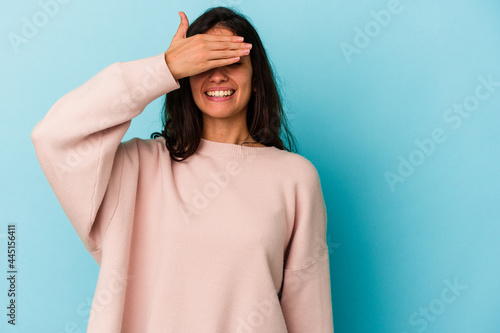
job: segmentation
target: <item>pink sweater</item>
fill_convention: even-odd
[[[329,268],[329,253],[326,241],[327,215],[319,177],[312,163],[300,155],[272,147],[253,147],[202,140],[196,153],[183,162],[172,161],[162,138],[144,140],[136,138],[121,142],[133,118],[139,115],[150,102],[181,86],[170,74],[162,53],[145,59],[111,64],[84,84],[60,98],[33,130],[31,135],[39,162],[56,196],[82,242],[100,267],[87,332],[104,333],[118,332],[241,333],[255,332],[264,333],[332,333],[333,323]]]

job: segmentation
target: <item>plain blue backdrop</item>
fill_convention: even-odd
[[[492,0],[289,1],[238,0],[125,2],[121,1],[61,1],[56,9],[53,0],[5,1],[0,16],[1,82],[1,193],[0,258],[2,274],[7,275],[7,224],[16,224],[17,247],[17,327],[6,324],[8,280],[0,282],[1,317],[0,332],[85,332],[99,268],[80,241],[53,194],[36,159],[30,136],[31,130],[57,100],[114,62],[144,58],[166,51],[179,24],[178,10],[184,10],[191,22],[212,5],[234,6],[248,16],[259,32],[284,92],[286,111],[299,144],[299,153],[309,159],[318,169],[327,206],[333,308],[335,333],[500,332],[500,223],[500,132],[500,2]],[[154,101],[133,121],[124,141],[136,136],[143,138],[160,129],[160,100]]]

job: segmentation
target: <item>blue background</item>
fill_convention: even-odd
[[[191,22],[211,5],[235,6],[250,18],[263,40],[285,93],[285,106],[300,148],[299,153],[309,159],[318,169],[327,206],[333,306],[335,333],[500,332],[500,241],[500,177],[500,138],[498,128],[500,121],[500,2],[492,0],[394,1],[274,1],[250,0],[129,2],[117,1],[68,1],[16,50],[8,37],[20,33],[25,19],[30,20],[44,9],[38,1],[3,1],[0,17],[1,82],[0,144],[1,191],[0,259],[2,273],[7,271],[6,225],[17,224],[18,309],[16,329],[6,324],[7,286],[5,277],[0,283],[1,317],[0,332],[85,332],[99,268],[80,241],[53,194],[36,159],[30,138],[31,130],[57,100],[114,62],[144,58],[166,51],[179,24],[178,10],[184,11]],[[160,100],[153,101],[133,122],[124,140],[137,136],[143,138],[160,129]],[[454,105],[468,102],[468,117],[452,113]],[[440,142],[429,143],[435,130],[442,132]],[[478,77],[494,80],[489,92]],[[427,153],[417,145],[416,140],[427,143]],[[473,99],[478,88],[483,100]]]

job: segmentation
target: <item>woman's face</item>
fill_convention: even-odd
[[[230,65],[215,68],[193,76],[189,77],[192,95],[195,102],[199,109],[207,116],[218,118],[225,118],[234,116],[241,112],[246,113],[249,100],[251,96],[252,88],[252,75],[253,71],[250,59],[250,55],[240,57],[239,61]],[[228,29],[221,27],[213,27],[205,33],[210,34],[235,35]]]

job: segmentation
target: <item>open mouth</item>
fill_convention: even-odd
[[[235,90],[216,90],[212,91],[206,91],[205,94],[210,97],[221,98],[232,96],[235,92]]]

